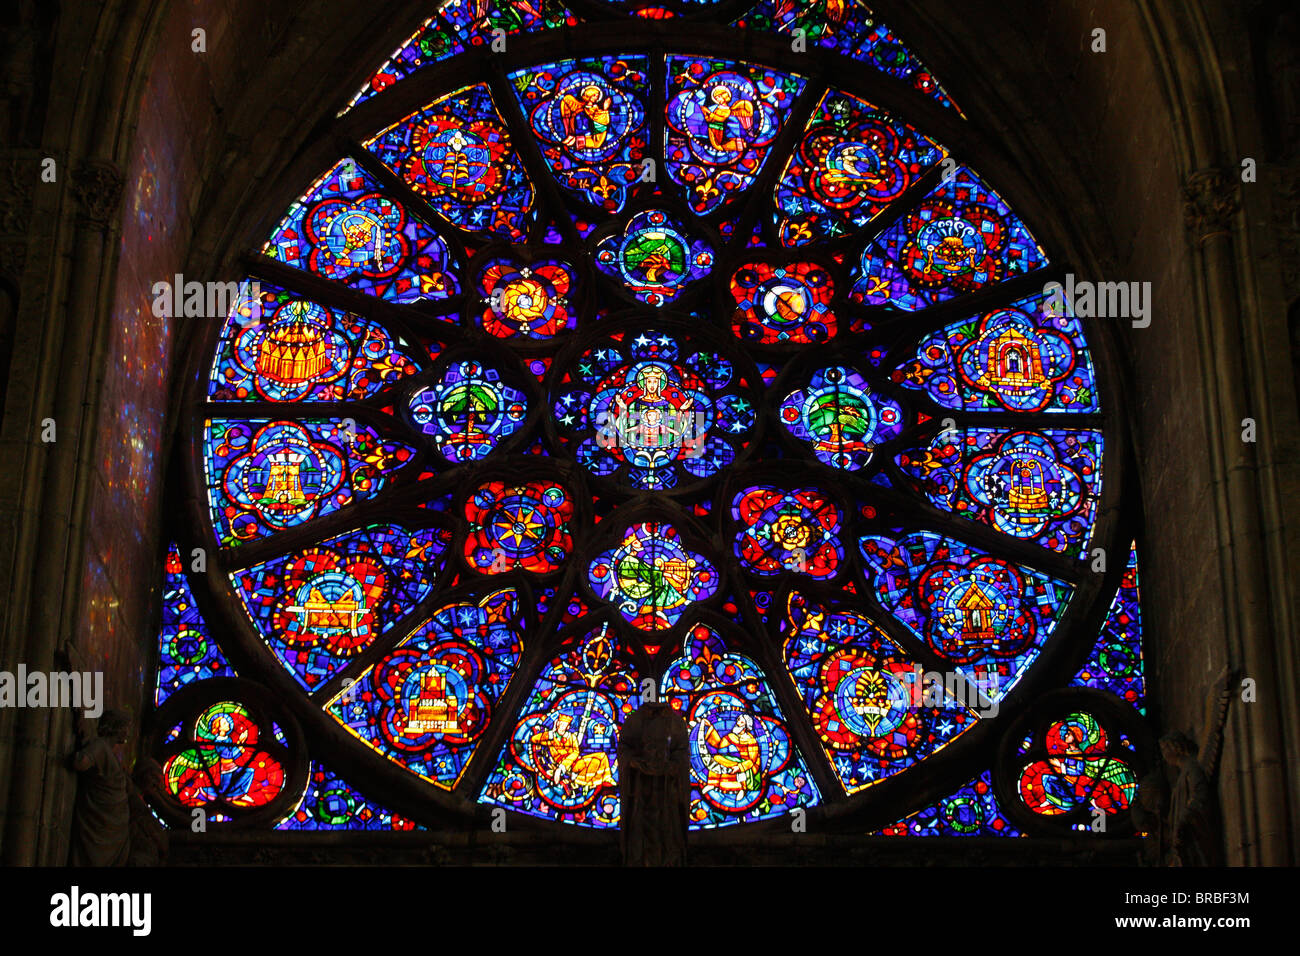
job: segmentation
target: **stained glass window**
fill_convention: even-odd
[[[402,831],[420,829],[414,822],[368,799],[344,780],[321,765],[313,765],[309,773],[307,789],[303,793],[301,802],[276,828],[283,830],[385,830]]]
[[[160,706],[176,691],[187,684],[213,677],[236,676],[195,602],[194,594],[183,568],[181,557],[176,545],[171,544],[165,559],[162,620],[156,676],[155,705]]]
[[[535,818],[537,825],[611,831],[620,826],[619,736],[643,701],[666,700],[690,726],[691,829],[734,827],[801,814],[857,820],[880,836],[1024,836],[1091,829],[1098,813],[1123,833],[1137,778],[1148,763],[1137,556],[1106,330],[1067,312],[1045,290],[1069,265],[1017,211],[1024,184],[988,181],[966,117],[915,51],[857,0],[486,2],[431,3],[427,18],[344,107],[349,134],[313,181],[267,199],[273,223],[248,257],[239,299],[200,345],[185,498],[193,503],[166,560],[155,698],[165,820],[202,806],[222,825],[303,830],[404,830],[490,811]]]

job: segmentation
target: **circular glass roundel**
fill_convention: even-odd
[[[719,827],[857,800],[925,778],[967,747],[989,747],[1000,703],[1015,701],[1055,645],[1075,641],[1106,468],[1098,381],[1083,324],[1042,290],[1054,269],[1026,224],[960,151],[876,102],[953,105],[901,45],[872,47],[877,75],[825,86],[785,53],[765,62],[637,48],[544,60],[531,22],[519,12],[501,74],[477,79],[480,60],[412,113],[381,92],[364,96],[373,131],[308,185],[265,239],[260,262],[215,343],[196,431],[206,532],[222,549],[207,580],[227,631],[294,712],[309,740],[349,745],[380,791],[400,787],[444,809],[482,804],[581,827],[617,827],[620,727],[642,701],[667,700],[690,724],[691,828]],[[1078,802],[1047,741],[1015,764],[1022,790],[1064,814]],[[386,67],[389,86],[421,66],[407,48]],[[208,725],[253,721],[220,699]],[[955,803],[943,810],[959,830],[981,806]],[[706,4],[672,2],[655,16],[699,16]],[[940,693],[920,677],[926,671],[946,676]],[[789,27],[778,15],[744,28]]]

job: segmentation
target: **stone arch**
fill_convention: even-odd
[[[1119,330],[1127,406],[1143,502],[1153,710],[1161,728],[1201,731],[1201,698],[1222,665],[1234,664],[1260,682],[1259,702],[1233,709],[1220,784],[1230,862],[1294,863],[1300,794],[1285,769],[1300,764],[1295,650],[1300,552],[1300,409],[1290,354],[1287,302],[1296,297],[1296,157],[1270,147],[1254,72],[1228,69],[1223,64],[1267,61],[1269,48],[1251,50],[1252,21],[1233,2],[1162,0],[1094,5],[938,1],[929,5],[876,4],[905,36],[924,37],[923,52],[996,147],[993,181],[1016,186],[1007,196],[1096,276],[1153,283],[1160,310],[1150,328]],[[46,35],[53,57],[30,91],[19,82],[16,116],[44,97],[46,124],[9,150],[0,262],[23,261],[2,431],[0,575],[11,583],[0,638],[4,663],[53,668],[67,646],[105,670],[113,694],[128,702],[146,665],[156,618],[163,480],[183,383],[177,382],[189,329],[142,323],[148,283],[173,273],[232,275],[243,237],[279,213],[258,199],[302,178],[293,161],[315,127],[423,17],[425,5],[410,0],[311,20],[254,2],[188,4],[116,0],[102,4],[64,3]],[[1,852],[8,863],[61,863],[73,783],[60,761],[73,730],[66,716],[0,711],[0,775],[7,787]],[[47,190],[24,178],[47,153],[60,159],[60,182]],[[1243,184],[1237,171],[1247,155],[1261,158],[1258,184]],[[36,424],[49,415],[59,423],[60,442],[43,446]],[[207,29],[207,54],[190,51],[191,29]],[[1255,444],[1239,440],[1245,417],[1259,424]],[[1106,29],[1108,53],[1091,53],[1091,34]]]

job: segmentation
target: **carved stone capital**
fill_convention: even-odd
[[[73,172],[71,186],[78,204],[80,221],[97,229],[106,229],[116,216],[122,197],[125,177],[117,165],[108,161],[88,160],[79,163]]]
[[[1198,240],[1203,240],[1213,235],[1230,233],[1232,221],[1240,208],[1241,200],[1238,181],[1234,175],[1217,168],[1198,170],[1190,175],[1184,186],[1184,206],[1186,226]]]

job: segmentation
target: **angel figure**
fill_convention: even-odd
[[[565,94],[561,101],[560,110],[563,129],[565,133],[564,145],[572,149],[599,149],[604,146],[610,127],[612,98],[608,95],[602,96],[602,89],[597,85],[591,84],[582,88],[579,95]]]
[[[744,133],[748,133],[753,129],[755,110],[753,102],[746,99],[733,100],[732,90],[720,84],[711,91],[709,104],[703,110],[707,123],[709,144],[714,149],[728,153],[743,153],[748,145],[743,135],[728,136],[729,121],[735,119]]]

